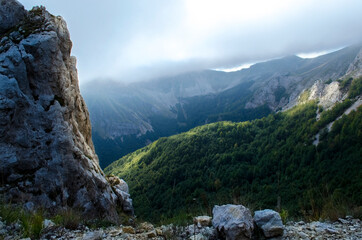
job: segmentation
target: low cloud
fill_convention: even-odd
[[[121,81],[129,82],[153,78],[195,70],[221,68],[229,68],[248,63],[295,54],[324,51],[362,42],[362,13],[362,1],[352,0],[289,1],[285,0],[268,1],[260,0],[253,1],[223,0],[193,0],[175,1],[159,0],[151,1],[145,0],[131,1],[65,0],[61,1],[49,0],[20,0],[27,8],[40,4],[45,5],[50,12],[64,17],[68,24],[74,45],[73,53],[78,59],[78,67],[81,83],[100,78],[110,78]]]

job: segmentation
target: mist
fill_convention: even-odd
[[[290,55],[324,52],[361,42],[362,38],[362,0],[326,0],[314,1],[310,0],[296,1],[279,0],[275,1],[260,0],[252,1],[224,0],[220,1],[212,0],[187,0],[183,1],[149,0],[128,1],[108,0],[103,1],[93,0],[19,0],[28,9],[35,5],[44,5],[53,14],[62,16],[67,22],[73,44],[72,54],[78,58],[77,65],[81,84],[97,79],[110,79],[127,83],[204,69],[228,69],[247,64]]]

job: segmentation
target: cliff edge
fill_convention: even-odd
[[[126,212],[132,213],[132,202],[127,192],[120,194],[116,187],[110,184],[99,166],[99,161],[95,152],[91,136],[91,127],[88,110],[79,90],[75,56],[70,56],[72,45],[65,21],[60,16],[56,17],[47,12],[44,7],[35,7],[28,12],[17,0],[0,0],[0,167],[1,184],[0,193],[4,195],[7,201],[24,204],[26,208],[34,209],[38,206],[50,210],[69,207],[78,209],[88,218],[98,217],[117,220],[117,209],[119,205]]]

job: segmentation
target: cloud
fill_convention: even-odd
[[[146,79],[189,71],[210,68],[230,68],[248,63],[294,54],[326,51],[362,41],[362,16],[360,12],[362,0],[321,0],[317,1],[307,0],[257,0],[251,1],[229,0],[152,0],[125,1],[113,0],[100,1],[96,0],[20,0],[28,8],[32,5],[43,4],[54,14],[61,15],[66,19],[74,45],[73,53],[78,59],[78,67],[81,83],[98,78],[110,78],[128,82]]]

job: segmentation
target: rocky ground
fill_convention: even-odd
[[[286,224],[283,239],[346,239],[353,240],[362,239],[362,223],[360,219],[354,219],[348,215],[345,219],[340,218],[335,222],[314,222],[306,223],[302,221],[298,222],[290,222]]]
[[[149,223],[141,223],[136,227],[119,225],[106,228],[92,229],[82,226],[75,230],[70,230],[63,227],[56,226],[47,220],[40,239],[73,239],[86,240],[109,239],[109,240],[118,239],[192,239],[190,240],[217,239],[216,230],[210,226],[203,226],[198,223],[184,227],[171,225],[156,227]],[[302,221],[298,222],[289,222],[285,225],[283,236],[276,239],[346,239],[353,240],[362,239],[362,221],[358,219],[354,219],[348,216],[335,222],[313,222],[307,223]],[[22,239],[21,234],[21,226],[18,224],[7,225],[4,221],[0,221],[0,239]]]

